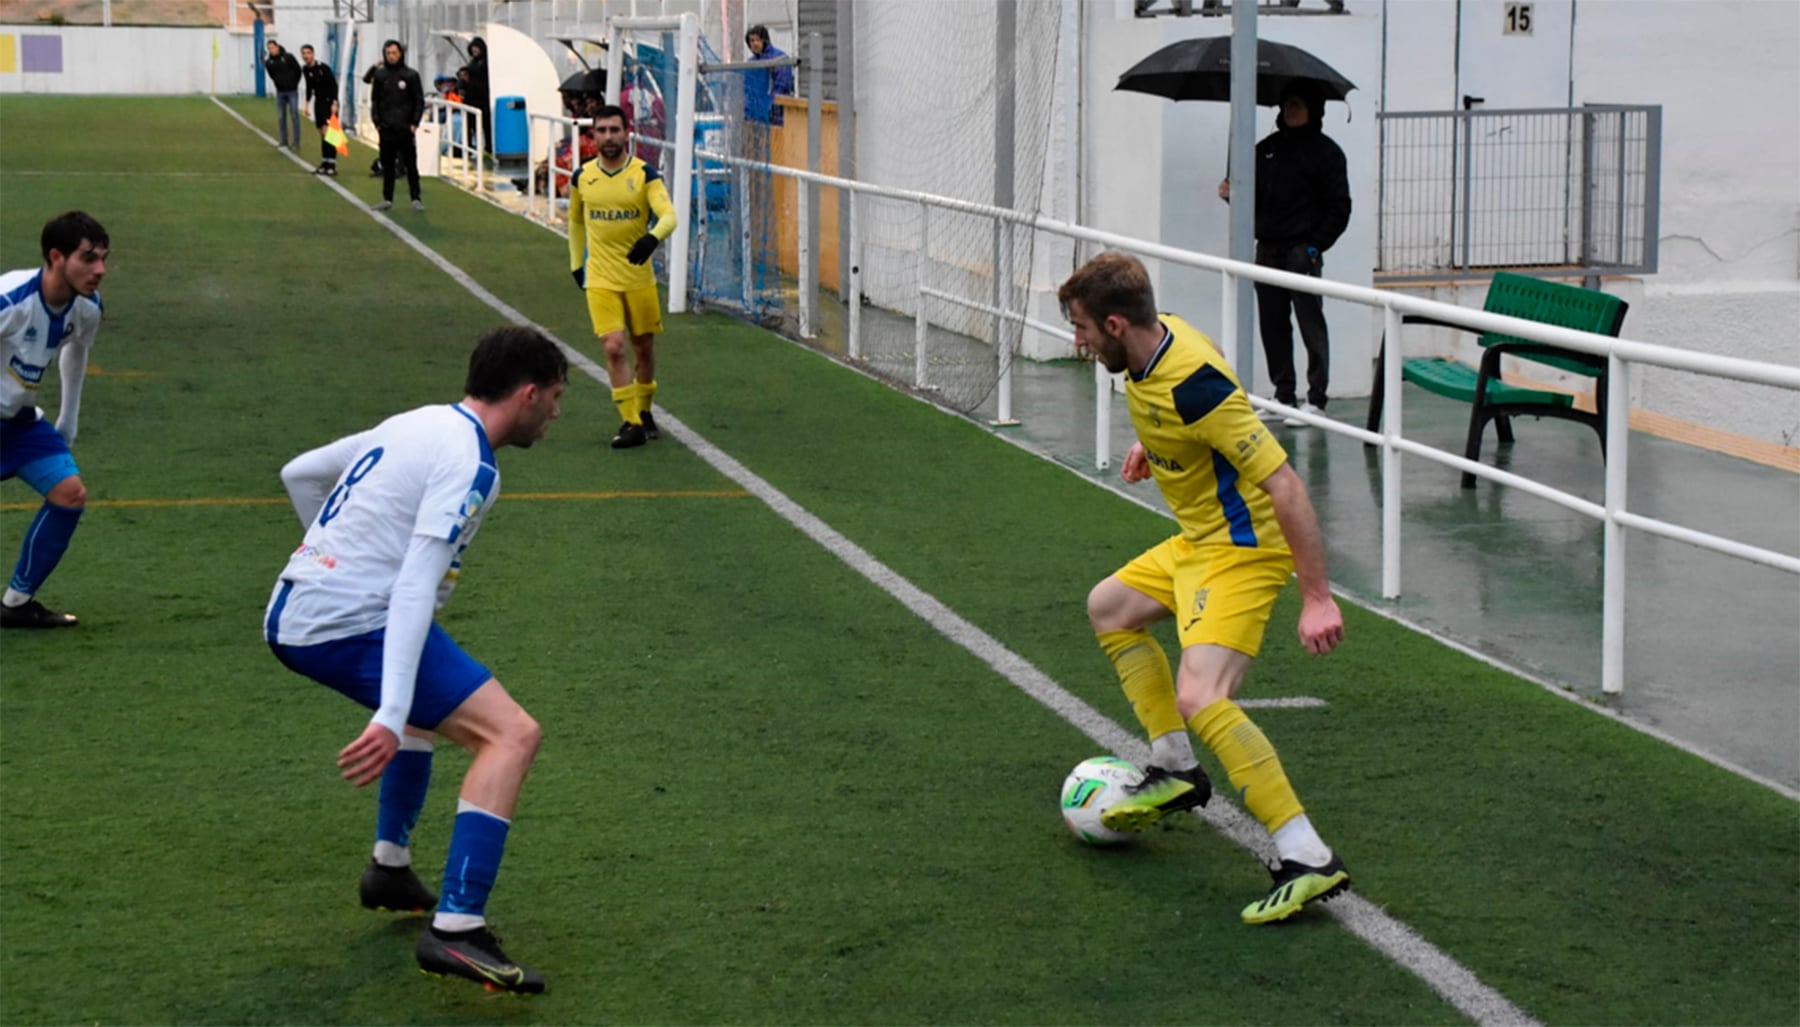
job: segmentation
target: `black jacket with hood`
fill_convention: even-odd
[[[482,111],[485,117],[491,116],[489,75],[487,45],[484,39],[479,36],[472,38],[468,46],[469,62],[460,70],[465,74],[460,78],[466,90],[463,102]]]
[[[420,77],[417,72],[405,64],[405,49],[396,39],[384,42],[383,50],[390,44],[400,49],[400,62],[390,65],[384,61],[375,70],[371,86],[371,99],[373,120],[378,129],[391,129],[407,130],[420,125],[425,109],[425,97]]]
[[[1294,83],[1283,93],[1300,95],[1311,113],[1306,125],[1290,129],[1278,114],[1276,131],[1257,143],[1256,151],[1255,237],[1260,244],[1276,248],[1307,246],[1322,253],[1331,247],[1347,227],[1352,207],[1343,152],[1321,129],[1324,99],[1318,90],[1305,83]]]

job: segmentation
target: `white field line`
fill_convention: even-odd
[[[1142,764],[1148,757],[1148,747],[1139,738],[1064,689],[1042,671],[893,570],[663,409],[658,426],[722,474],[762,501],[778,515],[951,640],[994,669],[1010,683],[1078,729],[1102,749]],[[1539,1025],[1535,1019],[1401,922],[1352,891],[1321,907],[1355,936],[1415,976],[1471,1020],[1482,1025]],[[514,323],[535,327],[557,342],[573,363],[598,382],[608,382],[604,369],[480,286],[470,276],[379,213],[369,215],[481,301]],[[1266,830],[1241,810],[1220,796],[1199,814],[1216,829],[1267,864],[1272,849]],[[221,108],[264,139],[270,138],[222,103]],[[362,201],[336,183],[325,182],[362,208]]]

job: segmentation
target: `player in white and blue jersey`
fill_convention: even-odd
[[[0,274],[0,357],[5,363],[5,374],[0,376],[0,480],[20,477],[45,499],[27,530],[15,570],[0,602],[0,627],[41,628],[75,626],[77,617],[47,608],[34,597],[65,554],[86,505],[86,491],[70,449],[77,435],[80,400],[90,351],[103,314],[97,288],[105,274],[111,239],[97,220],[82,211],[69,211],[46,222],[40,237],[44,266]],[[55,426],[45,421],[35,398],[51,363],[60,363],[61,394]]]
[[[337,756],[342,776],[358,788],[381,779],[376,840],[359,888],[364,907],[402,911],[437,910],[416,944],[418,963],[426,972],[463,976],[498,991],[542,992],[544,979],[508,958],[487,926],[485,912],[520,789],[539,747],[540,727],[483,666],[466,654],[432,618],[454,590],[464,554],[499,493],[498,448],[532,446],[557,416],[568,373],[568,360],[556,344],[534,328],[509,326],[484,334],[471,356],[464,400],[457,404],[418,408],[294,458],[280,473],[306,534],[277,581],[265,616],[265,639],[282,664],[374,710],[370,723]],[[410,835],[426,799],[435,733],[461,744],[475,755],[462,783],[439,901],[411,869]]]

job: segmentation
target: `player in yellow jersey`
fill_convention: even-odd
[[[1152,743],[1144,782],[1102,816],[1108,828],[1143,831],[1169,813],[1205,804],[1212,786],[1194,755],[1189,729],[1218,757],[1243,805],[1271,832],[1280,858],[1273,891],[1241,912],[1248,924],[1280,920],[1349,886],[1344,864],[1312,827],[1268,739],[1233,700],[1261,642],[1273,605],[1291,573],[1297,572],[1301,591],[1300,641],[1313,654],[1329,653],[1343,640],[1343,618],[1329,590],[1320,531],[1306,488],[1254,411],[1233,372],[1207,338],[1173,315],[1158,315],[1148,274],[1136,257],[1107,252],[1086,263],[1059,288],[1059,301],[1074,328],[1077,350],[1095,356],[1110,372],[1127,372],[1125,391],[1137,440],[1125,458],[1121,475],[1128,483],[1154,477],[1181,529],[1178,534],[1153,547],[1095,586],[1088,596],[1088,617]],[[1175,616],[1181,652],[1175,673],[1147,625]]]
[[[610,446],[616,449],[636,447],[660,436],[650,407],[656,390],[654,336],[663,330],[656,281],[649,261],[658,244],[674,233],[678,222],[665,185],[657,170],[628,152],[625,112],[615,105],[601,106],[593,115],[592,130],[598,142],[599,157],[580,168],[569,194],[569,238],[571,271],[577,285],[584,289],[593,328],[603,346],[614,401],[623,421]],[[626,355],[627,339],[635,357],[635,370]]]

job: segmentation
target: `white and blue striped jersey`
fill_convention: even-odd
[[[460,571],[462,557],[499,492],[500,480],[493,450],[479,419],[460,404],[423,407],[390,418],[376,427],[302,455],[283,469],[283,478],[303,518],[312,515],[302,545],[293,552],[272,594],[265,621],[273,632],[271,641],[302,647],[355,636],[386,626],[390,598],[415,535],[446,541],[456,552],[437,594],[438,608],[448,600]]]
[[[0,276],[0,357],[5,363],[5,374],[0,377],[0,418],[10,418],[36,405],[36,394],[49,367],[63,349],[79,349],[84,356],[77,366],[65,363],[62,405],[66,412],[78,405],[86,348],[93,343],[103,314],[99,297],[77,296],[60,312],[47,307],[41,292],[42,268],[9,271]],[[64,435],[72,435],[72,422]]]

